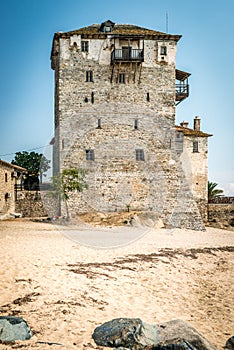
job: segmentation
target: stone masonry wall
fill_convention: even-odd
[[[142,64],[138,63],[132,63],[110,64],[111,46],[104,40],[89,40],[90,53],[81,52],[78,37],[76,47],[72,45],[73,41],[65,38],[59,38],[60,51],[55,64],[55,79],[56,83],[55,100],[55,125],[57,129],[55,133],[55,151],[57,162],[54,167],[61,170],[68,167],[80,167],[87,170],[86,178],[89,188],[82,193],[74,194],[69,202],[70,209],[74,214],[87,211],[113,211],[125,210],[128,205],[132,210],[154,211],[162,218],[167,226],[185,227],[199,229],[204,228],[199,211],[186,178],[179,155],[175,149],[174,144],[175,134],[174,130],[175,114],[175,60],[176,42],[168,42],[168,57],[163,61],[159,54],[157,41],[145,40],[145,60]],[[86,71],[93,71],[93,81],[86,82]],[[94,160],[87,160],[86,154],[89,149],[94,152]],[[125,83],[121,84],[118,80],[118,73],[125,73]],[[141,150],[144,156],[142,160],[136,160],[136,150]],[[131,44],[141,46],[140,42]],[[134,127],[137,120],[137,128]]]
[[[15,179],[12,175],[13,171],[14,171],[13,167],[9,167],[0,163],[0,215],[8,214],[11,213],[15,212],[15,202],[14,197],[15,199],[14,193],[14,189]]]
[[[58,202],[52,198],[47,196],[48,195],[47,191],[40,192],[38,191],[26,191],[22,190],[24,191],[18,191],[17,194],[17,199],[15,204],[17,213],[21,213],[23,217],[41,217],[50,216],[50,217],[54,216],[58,214]]]
[[[209,225],[215,227],[224,229],[233,230],[234,232],[234,204],[208,204],[208,221]]]

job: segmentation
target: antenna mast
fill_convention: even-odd
[[[166,12],[166,33],[168,33],[168,12]]]

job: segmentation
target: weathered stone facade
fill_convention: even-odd
[[[27,172],[27,170],[18,166],[9,163],[2,160],[0,160],[0,217],[3,217],[8,214],[16,212],[15,211],[15,188],[14,188],[18,181],[20,181],[22,174]]]
[[[234,231],[234,204],[214,204],[209,203],[208,206],[208,219],[209,225],[218,228],[226,229]]]
[[[55,128],[54,151],[54,174],[67,167],[80,167],[87,170],[87,181],[89,188],[81,193],[73,194],[69,202],[72,213],[91,211],[114,211],[125,210],[127,206],[134,210],[154,211],[167,225],[202,229],[203,225],[198,207],[194,197],[202,201],[206,200],[207,192],[202,190],[208,168],[204,165],[200,173],[205,176],[199,190],[189,181],[198,181],[199,173],[194,172],[198,163],[195,157],[191,157],[191,171],[185,171],[182,165],[186,157],[177,146],[177,134],[184,134],[184,150],[190,142],[183,130],[175,130],[175,115],[176,101],[180,102],[186,95],[186,79],[190,74],[175,70],[176,45],[181,36],[168,34],[129,25],[116,25],[109,21],[99,25],[95,25],[66,33],[55,33],[51,57],[52,67],[55,71]],[[203,141],[209,136],[198,131],[196,135],[202,148],[208,146]],[[176,89],[176,78],[181,83],[179,93]]]
[[[23,217],[43,217],[48,216],[52,217],[57,215],[58,209],[58,201],[49,196],[47,191],[39,192],[41,191],[33,191],[23,190],[17,192],[17,199],[15,205],[16,212],[21,213]]]

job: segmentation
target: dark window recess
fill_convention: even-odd
[[[149,103],[150,100],[150,95],[151,94],[147,93],[147,97],[146,98]]]
[[[62,149],[64,149],[64,140],[62,140]]]
[[[81,41],[81,51],[84,52],[89,52],[89,42],[87,41]]]
[[[124,73],[120,73],[119,76],[119,83],[121,83],[125,84],[125,74]]]
[[[8,180],[8,177],[6,172],[5,174],[5,182],[9,181]]]
[[[135,119],[134,124],[134,129],[137,130],[138,128],[138,119]]]
[[[89,98],[85,97],[84,102],[87,103],[88,103],[88,99]]]
[[[94,92],[92,92],[91,95],[91,102],[93,105],[94,101]]]
[[[193,153],[198,153],[198,141],[194,141],[193,144]]]
[[[144,150],[142,149],[136,149],[136,160],[140,161],[144,161],[145,160],[144,155]]]
[[[163,55],[167,55],[167,47],[165,46],[161,46],[160,49],[160,54]]]
[[[91,70],[87,71],[86,72],[86,82],[93,82],[93,71]]]
[[[98,128],[101,128],[101,119],[98,119]]]
[[[86,160],[90,160],[94,161],[94,150],[88,149],[90,150],[86,150]]]

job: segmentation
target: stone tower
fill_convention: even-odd
[[[109,20],[101,24],[96,24],[76,30],[64,33],[59,32],[54,35],[51,57],[52,68],[55,72],[55,135],[53,144],[54,148],[54,174],[68,167],[79,167],[87,170],[86,179],[90,188],[81,193],[73,194],[69,204],[73,213],[92,211],[117,211],[129,208],[141,211],[150,211],[163,220],[166,225],[202,229],[203,225],[192,187],[182,166],[181,153],[181,139],[184,129],[175,129],[175,109],[177,104],[187,97],[189,92],[188,79],[190,74],[176,69],[175,61],[177,43],[181,36],[164,33],[132,25],[116,24]],[[205,192],[202,199],[206,201]]]

